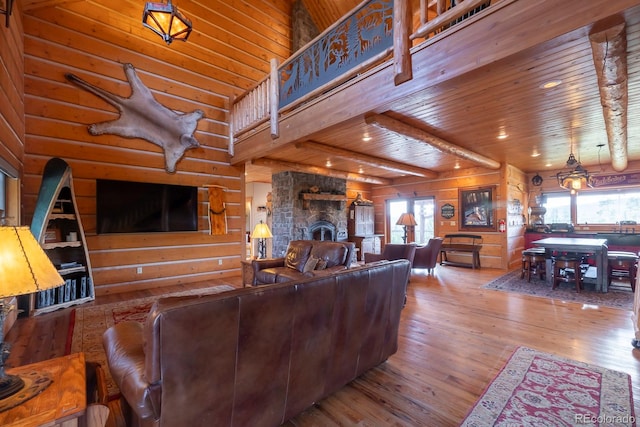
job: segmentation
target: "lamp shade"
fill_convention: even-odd
[[[174,40],[186,41],[192,30],[192,24],[190,20],[180,13],[176,7],[172,5],[171,0],[169,0],[167,4],[154,2],[146,2],[142,21],[144,26],[150,29],[161,37],[168,45]]]
[[[411,213],[403,213],[399,218],[396,224],[396,225],[407,226],[413,226],[417,225],[417,223],[413,214]]]
[[[64,281],[44,251],[38,243],[28,227],[1,226],[0,231],[0,298],[27,294],[49,289],[63,285]]]
[[[267,238],[272,238],[273,236],[267,224],[262,222],[261,222],[257,224],[256,225],[252,234],[252,238],[260,238],[258,239]]]

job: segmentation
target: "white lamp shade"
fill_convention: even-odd
[[[0,231],[0,298],[26,294],[57,287],[63,285],[64,281],[46,254],[33,235],[28,227],[1,226]]]

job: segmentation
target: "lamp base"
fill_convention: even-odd
[[[23,389],[25,385],[24,381],[19,376],[13,375],[4,375],[6,376],[0,379],[0,400],[4,399],[11,396],[16,393]]]

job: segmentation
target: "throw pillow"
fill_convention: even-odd
[[[304,273],[311,271],[315,269],[320,259],[312,256],[311,255],[305,264],[303,270]]]
[[[318,261],[315,267],[315,270],[324,270],[327,266],[327,261],[323,259],[318,259]]]

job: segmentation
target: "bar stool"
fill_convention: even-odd
[[[612,278],[617,277],[629,277],[631,288],[635,293],[635,287],[638,259],[639,261],[639,256],[633,252],[619,251],[608,251],[608,284],[611,285]]]
[[[521,279],[523,279],[526,273],[528,283],[530,282],[532,273],[537,274],[542,281],[546,276],[546,250],[543,248],[530,248],[522,251],[522,264]]]
[[[567,283],[571,282],[575,282],[577,292],[580,292],[582,286],[581,281],[581,270],[580,265],[582,260],[579,258],[568,256],[558,256],[552,258],[553,270],[553,283],[552,290],[557,287],[559,282],[563,282]],[[566,270],[573,269],[573,276]],[[565,274],[561,274],[563,269]]]

